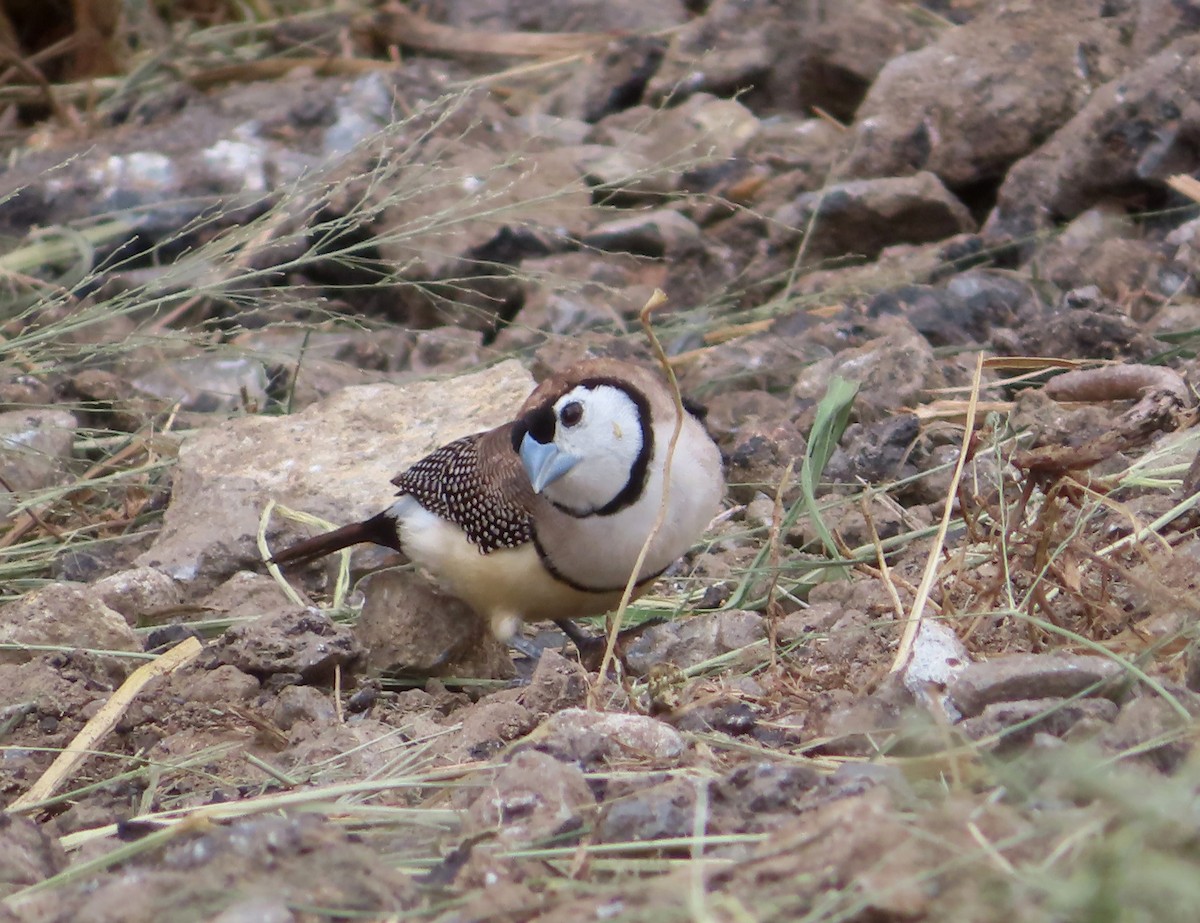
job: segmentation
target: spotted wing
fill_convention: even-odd
[[[506,432],[493,430],[462,438],[441,447],[400,474],[392,482],[401,493],[413,496],[423,507],[462,528],[470,541],[486,554],[501,548],[517,547],[535,539],[530,503],[533,493]]]

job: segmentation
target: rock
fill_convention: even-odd
[[[688,12],[681,0],[667,0],[660,4],[648,4],[634,0],[617,0],[601,5],[584,0],[565,0],[561,3],[547,4],[538,0],[505,0],[501,3],[481,3],[476,0],[440,0],[436,7],[440,14],[439,20],[453,25],[496,30],[543,32],[651,32],[675,27],[688,20]]]
[[[1157,696],[1140,695],[1125,703],[1113,724],[1100,735],[1099,743],[1104,750],[1115,757],[1128,758],[1132,755],[1162,773],[1174,773],[1194,751],[1184,732],[1188,726],[1170,704]],[[1196,712],[1195,699],[1191,697],[1184,699],[1194,716]],[[1172,689],[1176,696],[1180,697],[1180,691]]]
[[[761,390],[773,395],[784,392],[795,383],[797,373],[811,362],[829,357],[830,351],[818,343],[811,342],[802,332],[786,331],[777,321],[768,332],[717,344],[683,360],[678,371],[683,392],[708,401],[714,395]],[[772,428],[781,426],[779,418],[763,419],[763,426]]]
[[[425,676],[456,676],[511,678],[515,672],[505,645],[497,641],[485,623],[464,603],[439,591],[415,572],[389,569],[369,575],[358,585],[366,600],[353,630],[357,641],[367,650],[367,666],[370,671]]]
[[[34,406],[51,404],[55,397],[55,389],[46,382],[38,378],[10,365],[0,365],[0,411],[27,410]]]
[[[1047,308],[1024,280],[992,271],[975,269],[953,275],[942,285],[906,285],[888,289],[870,298],[866,309],[872,317],[901,315],[935,347],[987,343],[996,328],[1035,325]]]
[[[967,208],[931,172],[919,172],[912,176],[856,180],[836,183],[818,191],[805,193],[773,214],[769,239],[773,248],[787,250],[804,240],[803,265],[814,265],[835,257],[852,256],[873,259],[887,246],[903,243],[911,244],[935,241],[974,230],[975,226]]]
[[[295,923],[296,918],[284,898],[265,895],[258,895],[241,900],[210,918],[210,923]]]
[[[999,657],[988,661],[971,663],[954,677],[949,686],[950,701],[967,718],[979,716],[987,706],[994,703],[1036,699],[1073,697],[1088,690],[1087,695],[1115,698],[1121,694],[1121,684],[1117,681],[1126,674],[1118,662],[1105,657],[1056,653],[1052,654],[1018,654]]]
[[[845,168],[848,177],[889,176],[929,170],[953,189],[1000,178],[1012,163],[1027,154],[1082,107],[1095,85],[1118,74],[1124,53],[1118,20],[1100,15],[1099,5],[1089,0],[1061,0],[1051,7],[1035,2],[1007,2],[963,26],[944,30],[932,44],[890,60],[883,68],[856,114],[853,147]]]
[[[586,769],[633,760],[649,763],[673,763],[681,757],[685,748],[682,736],[672,727],[655,719],[633,714],[601,713],[572,708],[553,714],[539,729],[538,746],[560,758],[578,762]]]
[[[158,569],[178,580],[211,585],[260,559],[254,543],[260,516],[268,498],[342,524],[364,518],[388,506],[395,494],[389,480],[404,468],[450,440],[494,426],[496,421],[509,418],[533,387],[528,374],[515,362],[504,362],[485,371],[452,380],[348,388],[298,414],[284,417],[246,416],[187,438],[181,448],[171,501],[156,543],[136,563]],[[295,537],[295,528],[275,526],[268,535]]]
[[[664,208],[638,212],[631,216],[600,224],[584,235],[583,242],[585,246],[611,252],[624,252],[656,259],[677,254],[686,249],[701,246],[700,229],[691,221],[675,210]]]
[[[821,752],[833,755],[868,756],[878,753],[880,740],[898,737],[902,731],[905,714],[911,709],[913,698],[899,677],[889,674],[874,692],[865,696],[837,696],[824,722],[820,735],[829,739],[821,745]]]
[[[138,567],[104,577],[90,586],[104,604],[123,615],[130,625],[137,626],[179,605],[183,601],[180,586],[168,576],[152,568]]]
[[[287,816],[275,814],[236,819],[174,838],[154,863],[129,863],[98,879],[88,888],[58,894],[59,919],[86,919],[99,923],[153,923],[176,915],[180,906],[201,907],[206,921],[228,910],[235,920],[247,920],[247,907],[252,901],[266,913],[276,914],[280,908],[331,906],[368,917],[405,912],[417,904],[416,887],[368,845],[310,813]]]
[[[658,204],[674,195],[678,188],[678,178],[652,158],[634,151],[597,145],[592,145],[580,151],[577,161],[586,183],[592,190],[592,197],[595,204],[626,208]]]
[[[593,197],[581,161],[613,152],[611,148],[589,145],[564,147],[543,139],[518,137],[512,118],[483,93],[461,101],[480,121],[471,137],[442,137],[437,154],[411,175],[403,194],[388,196],[376,222],[380,263],[393,268],[398,282],[378,290],[378,312],[409,328],[447,326],[460,331],[473,330],[489,336],[519,310],[525,298],[526,284],[510,271],[527,259],[562,250],[568,240],[577,240],[600,216],[588,207]],[[525,156],[506,158],[496,152],[519,147]],[[379,195],[373,190],[363,190],[364,197]]]
[[[1103,297],[1094,285],[1066,292],[1052,310],[1047,310],[1038,323],[1020,326],[1011,338],[995,335],[994,340],[998,352],[1020,355],[1050,355],[1066,358],[1091,359],[1148,359],[1166,349],[1165,345],[1148,335],[1141,324],[1132,318],[1115,303]]]
[[[549,342],[563,342],[554,335],[577,336],[584,331],[609,329],[618,331],[630,329],[638,312],[653,293],[654,284],[648,284],[646,260],[628,254],[610,253],[602,261],[590,252],[571,252],[523,261],[522,269],[540,281],[511,322],[500,330],[493,345],[498,352],[520,349]]]
[[[914,407],[920,403],[926,391],[935,386],[937,369],[929,342],[902,322],[892,332],[869,341],[860,347],[845,349],[833,356],[810,365],[798,377],[791,391],[794,400],[817,402],[825,393],[830,378],[835,375],[861,384],[854,403],[854,415],[860,422],[869,423],[889,417],[901,409]]]
[[[183,410],[206,413],[260,412],[268,402],[266,369],[258,360],[246,357],[196,356],[163,361],[133,377],[131,383],[138,391],[171,405],[178,403]]]
[[[881,0],[846,0],[834,5],[792,3],[783,8],[774,3],[716,0],[700,16],[676,32],[666,60],[651,84],[648,96],[662,104],[691,92],[710,92],[719,95],[740,94],[743,101],[757,112],[808,112],[817,107],[843,120],[851,118],[867,89],[885,63],[895,55],[924,44],[933,33],[931,26]]]
[[[484,761],[492,759],[509,744],[527,735],[537,724],[532,713],[520,703],[493,697],[483,699],[455,716],[461,721],[461,727],[452,742],[452,746],[447,755],[459,761]]]
[[[284,596],[274,578],[266,574],[240,571],[197,601],[195,606],[209,613],[209,617],[227,619],[231,621],[246,621],[270,614],[281,615],[294,613],[295,605]]]
[[[535,750],[522,750],[513,756],[471,805],[465,818],[464,835],[474,838],[488,833],[508,844],[525,844],[580,830],[595,807],[595,799],[580,769]]]
[[[566,709],[584,706],[589,686],[589,674],[577,661],[566,658],[554,650],[546,649],[542,653],[527,686],[521,691],[520,702],[535,716],[549,715]]]
[[[91,368],[81,370],[62,383],[58,389],[59,395],[80,405],[78,413],[82,422],[87,426],[134,433],[163,408],[159,402],[136,396],[132,385],[108,369]]]
[[[343,388],[380,382],[386,379],[388,373],[408,369],[416,336],[413,331],[387,329],[322,331],[269,326],[239,335],[232,340],[233,345],[263,362],[270,372],[273,393],[283,392],[288,406],[293,411],[301,410]]]
[[[91,587],[80,584],[54,583],[34,590],[0,608],[0,643],[56,646],[97,650],[128,651],[141,651],[142,645],[122,615],[105,605]],[[42,654],[32,651],[0,650],[0,663],[22,663]]]
[[[965,646],[951,627],[935,619],[927,618],[922,620],[915,634],[908,659],[900,672],[904,686],[915,699],[952,721],[960,717],[955,707],[948,702],[945,690],[972,661]]]
[[[740,696],[718,686],[705,688],[705,684],[700,684],[698,689],[688,692],[690,700],[683,703],[678,710],[664,710],[660,713],[656,706],[654,713],[682,732],[701,734],[716,732],[734,737],[753,733],[758,725],[758,710]]]
[[[320,720],[298,721],[290,730],[292,745],[278,754],[278,765],[286,769],[295,769],[300,776],[307,777],[320,767],[334,765],[348,778],[375,778],[395,769],[398,750],[406,745],[398,740],[397,728],[371,718],[359,716],[345,724]],[[441,729],[429,727],[429,721],[414,721],[415,737],[433,733]],[[306,711],[318,714],[319,706],[312,697],[300,701]]]
[[[917,470],[911,460],[911,452],[920,432],[920,422],[916,414],[901,413],[868,425],[854,424],[849,425],[826,467],[823,478],[831,482],[854,483],[861,481],[869,484],[897,481],[916,474]]]
[[[290,685],[281,690],[276,700],[274,712],[274,722],[281,729],[286,731],[303,721],[325,724],[334,724],[337,719],[337,711],[330,695],[312,686]],[[228,666],[217,669],[230,669]]]
[[[730,455],[730,448],[746,427],[755,429],[767,422],[773,423],[788,416],[789,404],[776,395],[756,390],[720,392],[704,399],[704,406],[707,412],[705,419],[706,425],[726,456]]]
[[[0,471],[5,483],[0,485],[0,515],[7,515],[20,501],[9,492],[23,493],[33,492],[60,482],[67,472],[67,463],[72,455],[77,420],[70,412],[54,409],[9,410],[0,414]]]
[[[719,169],[741,154],[757,137],[763,125],[756,115],[736,100],[697,94],[676,105],[664,108],[638,106],[605,118],[590,132],[589,139],[611,153],[631,152],[655,165],[658,171],[665,174],[672,189],[681,190],[686,188],[684,180],[706,169]]]
[[[740,822],[731,823],[727,820],[719,826],[720,832],[730,833],[759,829],[767,824],[764,815],[777,814],[782,819],[794,815],[800,799],[821,785],[822,776],[808,766],[776,763],[764,760],[738,765],[716,782],[710,792],[716,817],[737,818]]]
[[[1063,291],[1094,285],[1105,298],[1119,301],[1126,312],[1139,319],[1153,312],[1162,301],[1155,297],[1156,281],[1167,268],[1171,248],[1143,239],[1142,233],[1122,211],[1110,204],[1090,208],[1075,217],[1063,230],[1038,248],[1029,267],[1035,278],[1048,280]],[[1178,290],[1181,280],[1163,295],[1169,296]]]
[[[420,331],[415,335],[409,364],[410,370],[418,374],[436,374],[443,375],[458,371],[468,371],[481,365],[484,361],[483,332],[478,330],[473,331],[454,326],[444,326]]]
[[[692,835],[694,828],[698,786],[711,784],[706,780],[678,779],[658,785],[644,788],[632,794],[605,803],[601,818],[597,826],[598,842],[609,843],[645,842],[660,839],[687,837]]]
[[[218,663],[229,664],[250,675],[262,679],[279,674],[296,674],[306,683],[327,683],[333,681],[335,667],[348,669],[360,659],[363,653],[350,628],[333,622],[321,612],[310,609],[305,611],[265,616],[247,624],[236,625],[226,631],[210,648],[212,655]]]
[[[42,825],[22,816],[0,812],[0,900],[22,889],[39,883],[66,868],[67,858],[57,839],[47,834]]]
[[[218,707],[232,702],[242,703],[252,701],[260,691],[260,684],[256,678],[228,664],[221,664],[212,669],[207,669],[194,663],[171,675],[169,682],[173,692],[188,701],[212,703]]]
[[[645,675],[655,664],[668,663],[684,670],[723,654],[749,646],[766,638],[766,626],[763,617],[754,612],[733,610],[701,614],[673,620],[647,628],[625,645],[625,663],[635,675]]]
[[[572,69],[564,84],[550,93],[537,104],[555,115],[573,117],[586,122],[596,122],[610,114],[624,110],[641,102],[645,87],[662,60],[665,45],[662,39],[648,35],[630,35],[614,39],[603,49],[586,57],[579,67]]]
[[[1140,0],[1135,5],[1137,16],[1132,45],[1134,60],[1143,60],[1148,56],[1156,53],[1172,41],[1194,32],[1197,24],[1197,13],[1194,3],[1187,2],[1181,3],[1176,0]]]
[[[994,244],[1026,239],[1060,220],[1073,218],[1094,205],[1112,200],[1123,207],[1139,197],[1149,203],[1161,191],[1162,181],[1172,174],[1192,172],[1200,163],[1191,140],[1200,129],[1200,36],[1193,35],[1180,39],[1130,71],[1094,90],[1084,107],[1041,146],[1011,168],[999,190],[996,205],[984,226],[984,236]]]
[[[1061,738],[1083,726],[1097,727],[1110,724],[1118,715],[1119,708],[1113,701],[1092,698],[1068,701],[1058,698],[1032,700],[997,702],[987,705],[977,716],[964,720],[957,725],[958,729],[970,739],[976,741],[997,737],[993,745],[1000,749],[1013,748],[1028,744],[1036,734],[1047,734]]]

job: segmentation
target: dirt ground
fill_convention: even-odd
[[[1135,2],[658,2],[559,0],[318,5],[188,3],[144,9],[96,0],[61,9],[62,32],[18,4],[0,4],[13,63],[0,91],[0,729],[0,921],[651,921],[1192,920],[1197,903],[1195,715],[1200,714],[1196,394],[1200,21],[1187,3]],[[724,457],[728,493],[705,537],[626,613],[616,667],[604,677],[550,624],[525,627],[532,658],[495,642],[467,608],[378,547],[272,577],[262,550],[380,510],[395,472],[439,444],[508,419],[539,377],[583,355],[657,362],[637,314],[656,288],[669,296],[653,323],[684,394],[697,402]]]

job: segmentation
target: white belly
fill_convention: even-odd
[[[426,572],[442,589],[464,601],[489,621],[494,633],[503,640],[512,635],[521,620],[557,619],[602,614],[617,606],[622,592],[587,593],[576,590],[551,576],[542,563],[533,543],[482,554],[458,527],[426,510],[410,497],[401,497],[392,508],[399,526],[401,542],[409,558]]]

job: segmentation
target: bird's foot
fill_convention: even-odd
[[[584,631],[572,621],[565,619],[554,622],[572,642],[576,647],[581,664],[590,672],[598,672],[602,664],[608,641],[607,636],[603,634],[593,636]],[[637,638],[651,626],[663,623],[665,619],[655,617],[638,625],[623,629],[618,632],[614,649],[614,655],[620,662],[623,668],[628,672],[628,667],[624,658],[624,650],[625,644]]]

